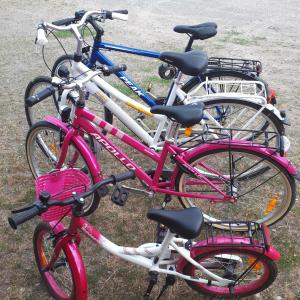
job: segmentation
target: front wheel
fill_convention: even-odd
[[[235,202],[223,201],[212,201],[208,198],[204,199],[184,197],[180,197],[180,201],[184,207],[191,207],[195,206],[201,208],[204,214],[205,219],[209,221],[232,220],[250,220],[259,223],[265,223],[269,226],[277,222],[285,216],[292,207],[295,201],[295,179],[281,165],[270,156],[257,152],[242,148],[235,147],[230,149],[226,147],[207,151],[196,155],[187,162],[199,171],[224,193],[235,198]],[[202,180],[180,170],[176,178],[175,187],[177,191],[207,195],[212,196],[222,197],[220,193],[213,189],[212,186],[206,183]],[[229,229],[227,227],[221,226],[225,229]]]
[[[87,287],[82,285],[79,274],[85,270],[78,269],[76,263],[74,263],[76,259],[68,245],[61,250],[58,257],[51,270],[45,271],[45,269],[52,257],[54,252],[55,236],[50,225],[47,223],[41,223],[35,228],[33,239],[33,245],[36,263],[41,276],[49,292],[54,299],[87,299]]]
[[[211,272],[219,276],[230,280],[237,281],[236,285],[231,290],[227,287],[222,287],[195,282],[187,280],[188,285],[200,293],[210,296],[224,298],[233,298],[250,296],[262,291],[271,285],[276,278],[277,274],[277,267],[275,263],[263,254],[250,250],[227,247],[225,248],[200,254],[194,260]],[[199,278],[210,280],[212,278],[197,270],[192,264],[188,263],[183,271],[184,274]]]
[[[35,178],[42,175],[56,171],[56,165],[59,159],[65,135],[63,131],[58,127],[46,121],[42,121],[33,125],[29,131],[26,140],[26,154],[28,163],[32,173]],[[69,146],[67,154],[62,169],[76,168],[86,173],[90,178],[92,183],[95,183],[91,170],[93,166],[88,163],[80,151],[72,142]],[[84,214],[88,215],[97,209],[100,199],[98,192],[96,192],[86,199],[84,207]]]

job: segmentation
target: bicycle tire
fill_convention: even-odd
[[[34,178],[52,171],[55,169],[55,164],[60,152],[60,145],[64,138],[64,134],[60,128],[46,121],[41,121],[34,124],[29,131],[26,138],[26,155],[29,166]],[[91,174],[90,170],[94,167],[88,163],[80,151],[74,144],[71,144],[68,151],[69,155],[65,158],[67,162],[63,168],[79,168],[85,172],[90,176],[92,182],[95,183],[94,179]],[[84,215],[87,216],[94,212],[98,206],[101,198],[99,193],[95,192],[91,197],[86,199],[86,203],[84,207]],[[50,132],[56,132],[56,136],[53,135],[53,139],[51,141]],[[40,136],[44,130],[46,135],[44,139]],[[50,139],[49,147],[46,143],[46,139]]]
[[[29,97],[35,94],[43,89],[48,86],[52,86],[52,81],[50,77],[44,76],[39,76],[30,81],[26,88],[24,98],[24,103],[26,119],[30,128],[35,122],[42,120],[46,115],[57,114],[59,112],[57,100],[57,95],[55,94],[45,99],[41,102],[36,104],[31,107],[27,105],[26,100]]]
[[[219,184],[219,188],[225,193],[231,193],[234,187],[236,202],[232,203],[222,201],[210,202],[204,199],[196,199],[181,197],[179,199],[183,207],[191,207],[196,206],[201,208],[204,214],[205,219],[209,221],[215,221],[236,219],[243,220],[250,220],[270,226],[282,219],[291,209],[295,203],[296,193],[295,179],[277,162],[270,157],[267,157],[261,153],[242,148],[236,147],[230,149],[226,148],[210,150],[196,155],[187,162],[195,166],[205,174],[211,181],[215,180],[215,184]],[[202,182],[190,181],[188,175],[179,169],[175,182],[175,190],[181,192],[187,192],[187,187],[193,189],[192,192],[201,193],[211,195],[221,195]],[[204,163],[228,178],[233,178],[235,182],[223,182],[216,173],[208,173],[206,168],[199,166],[199,162]],[[254,166],[265,171],[253,177],[249,167]],[[240,172],[233,175],[237,177],[229,177],[234,168]],[[223,229],[230,229],[225,225],[213,225]],[[243,230],[246,228],[236,226],[235,230]],[[237,179],[241,173],[243,176],[239,179]],[[248,171],[248,179],[245,171]],[[231,158],[232,163],[230,162],[229,153]]]
[[[80,295],[80,299],[87,299],[87,287],[82,286],[80,279],[83,275],[84,269],[77,267],[78,257],[74,257],[73,252],[70,248],[70,245],[64,245],[55,264],[53,269],[45,272],[45,268],[51,257],[52,252],[54,243],[54,235],[51,227],[49,223],[39,223],[35,229],[33,237],[33,244],[35,259],[38,269],[43,281],[45,284],[50,295],[55,299],[77,299]],[[77,247],[73,242],[72,247]]]
[[[261,278],[244,285],[235,287],[232,295],[228,287],[218,287],[213,285],[197,283],[187,280],[186,283],[193,289],[202,294],[219,298],[232,298],[236,299],[240,297],[245,297],[253,295],[262,291],[269,287],[275,280],[278,272],[276,264],[270,259],[263,254],[249,249],[244,249],[236,247],[228,247],[224,246],[220,249],[216,250],[210,250],[197,256],[194,260],[201,264],[205,264],[205,260],[207,259],[207,264],[212,264],[215,260],[215,264],[211,271],[215,274],[228,279],[232,278],[234,280],[237,275],[236,272],[242,267],[238,265],[244,264],[248,268],[250,263],[258,259],[256,264],[250,272],[246,274],[246,278],[256,273],[262,273]],[[183,271],[184,274],[198,277],[195,273],[195,268],[192,264],[188,263],[185,267]],[[239,258],[243,262],[236,263],[236,261],[230,263],[230,255],[233,255]],[[203,278],[204,272],[201,273],[201,278]],[[227,259],[222,259],[221,255],[226,258]],[[218,271],[216,266],[220,267]],[[261,271],[262,267],[264,271]],[[238,272],[242,273],[242,270]]]

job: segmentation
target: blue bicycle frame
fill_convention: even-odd
[[[102,49],[110,51],[114,51],[131,54],[153,58],[159,59],[160,53],[158,52],[151,51],[140,49],[134,48],[108,43],[98,42],[94,42],[91,54],[90,59],[87,65],[90,68],[95,65],[97,61],[104,65],[111,66],[116,65],[106,56],[98,49]],[[121,80],[136,94],[146,103],[151,107],[157,105],[153,98],[141,88],[136,84],[127,76],[125,72],[120,71],[114,74]],[[220,107],[216,107],[217,116],[214,118],[218,121],[222,119],[223,113]],[[199,77],[200,82],[204,81],[199,74]],[[169,91],[170,92],[172,85]]]
[[[126,46],[116,45],[108,43],[97,42],[93,44],[93,48],[88,66],[88,67],[92,67],[97,61],[108,66],[114,66],[114,63],[106,56],[97,49],[111,50],[126,53],[155,58],[159,58],[160,53],[156,52],[127,47]],[[133,91],[145,102],[151,107],[156,105],[156,104],[152,97],[149,95],[129,78],[123,71],[115,73],[117,77],[121,80]]]

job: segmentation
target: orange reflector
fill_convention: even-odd
[[[49,148],[50,146],[50,149],[55,153],[53,154],[58,154],[58,150],[57,149],[56,144],[52,143],[53,144],[50,144]]]
[[[191,136],[192,132],[192,128],[191,127],[187,127],[186,129],[185,127],[185,135],[189,137]]]
[[[276,206],[277,206],[278,200],[279,200],[277,195],[275,196],[274,196],[270,199],[264,212],[265,215],[271,213]]]
[[[258,262],[254,265],[253,265],[251,269],[255,271],[258,271],[262,269],[262,263]],[[249,267],[250,266],[256,261],[256,258],[248,258],[247,262]]]
[[[41,265],[44,269],[46,267],[48,263],[47,260],[46,256],[45,255],[44,251],[41,251],[40,255],[41,257]]]

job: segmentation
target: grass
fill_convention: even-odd
[[[4,81],[0,91],[5,96],[2,100],[5,108],[0,113],[2,122],[1,135],[3,141],[0,146],[1,153],[0,162],[1,183],[0,188],[0,262],[2,267],[0,278],[0,298],[5,299],[50,299],[44,286],[40,281],[40,276],[35,264],[32,248],[32,236],[34,228],[38,222],[37,218],[23,225],[16,231],[11,230],[7,223],[7,218],[10,214],[10,209],[22,206],[26,203],[31,202],[34,197],[33,181],[25,157],[24,146],[27,129],[22,102],[23,90],[31,76],[41,71],[37,68],[30,72],[30,68],[18,73],[14,73],[10,80]],[[148,276],[145,270],[109,255],[84,237],[80,247],[88,274],[90,299],[140,299],[146,289]],[[155,224],[146,219],[146,213],[149,207],[158,207],[162,197],[157,195],[155,199],[148,199],[144,196],[131,194],[124,208],[113,205],[108,196],[101,200],[99,209],[89,218],[92,224],[100,228],[105,236],[118,243],[135,246],[155,239]],[[282,253],[282,257],[278,264],[279,268],[279,276],[273,285],[255,299],[300,299],[299,289],[300,275],[299,218],[300,210],[299,201],[288,215],[271,229],[272,244]],[[170,82],[162,81],[157,75],[157,68],[148,67],[147,63],[139,64],[135,61],[137,72],[142,86],[146,86],[151,81],[158,90],[158,94],[163,94],[162,90],[169,86]],[[251,36],[249,37],[238,31],[233,31],[226,35],[226,43],[222,47],[222,54],[231,51],[232,44],[246,45],[251,47],[264,42],[266,38]],[[178,280],[176,284],[165,294],[164,299],[206,299],[188,288],[183,280]],[[293,99],[293,93],[294,89],[283,86],[282,95],[288,96],[278,100],[281,109],[288,104],[292,108],[295,125],[299,126],[299,114],[295,105],[285,99]],[[108,175],[119,172],[123,170],[117,162],[111,159],[110,154],[106,154],[101,157],[103,171]],[[296,165],[300,165],[299,148],[300,144],[299,131],[294,130],[292,137],[292,148],[289,156]],[[146,166],[149,161],[135,152],[128,152],[126,147],[126,152],[138,160],[140,165]],[[123,84],[118,84],[117,88],[129,96],[134,96],[133,92]],[[8,67],[12,64],[6,50],[2,62]],[[159,285],[153,290],[156,297],[164,282],[163,275],[159,280]],[[280,49],[281,45],[270,42],[269,49]],[[267,80],[278,80],[274,72]],[[212,40],[212,48],[218,48],[219,43]],[[29,66],[34,65],[36,56],[29,60]],[[168,45],[168,49],[175,49],[176,45]],[[19,90],[16,90],[16,75],[18,80]],[[62,38],[69,38],[68,34],[63,34]],[[281,77],[289,77],[284,72]],[[136,185],[138,181],[133,181],[131,185]],[[129,60],[130,66],[135,64]]]
[[[225,34],[225,37],[221,39],[222,42],[227,43],[231,43],[240,45],[245,46],[255,46],[259,45],[259,44],[267,41],[267,37],[257,36],[252,35],[248,36],[244,35],[243,33],[235,30],[233,30]]]

